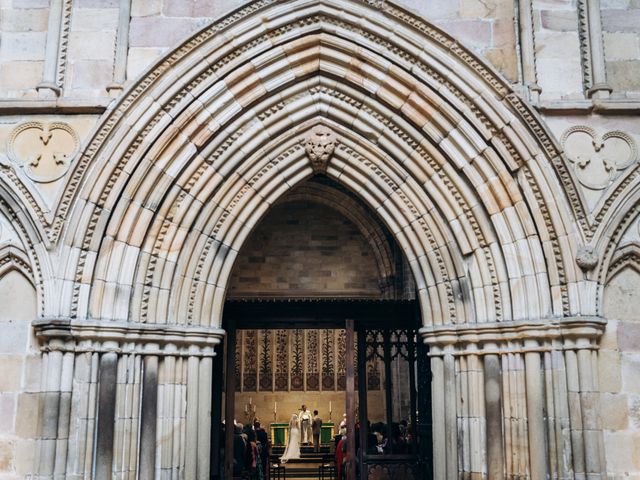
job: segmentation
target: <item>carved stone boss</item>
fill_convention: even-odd
[[[73,157],[77,154],[80,144],[78,136],[70,125],[60,122],[45,123],[39,122],[29,122],[19,125],[10,136],[8,144],[8,157],[16,168],[22,169],[26,176],[37,183],[50,183],[62,178],[68,171]]]
[[[336,135],[331,129],[323,125],[316,125],[302,138],[301,143],[304,147],[313,169],[316,174],[322,174],[326,173],[328,163],[333,153],[338,142]]]

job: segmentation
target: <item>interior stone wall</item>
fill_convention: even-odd
[[[250,236],[235,262],[230,283],[229,297],[259,296],[368,296],[379,297],[382,293],[379,270],[370,245],[352,222],[329,207],[307,202],[286,203],[273,208]]]

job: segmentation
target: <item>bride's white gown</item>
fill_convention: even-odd
[[[300,430],[296,427],[292,427],[290,430],[288,442],[284,453],[280,459],[281,463],[285,463],[291,459],[300,459]]]

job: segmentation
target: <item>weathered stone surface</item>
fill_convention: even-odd
[[[639,143],[640,0],[601,0],[602,31],[577,11],[598,3],[569,0],[400,0],[396,2],[343,0],[263,2],[235,12],[220,29],[178,51],[178,44],[219,16],[250,4],[244,1],[150,0],[122,0],[0,0],[0,478],[90,478],[99,459],[100,475],[127,479],[137,472],[139,432],[145,432],[145,476],[209,478],[210,362],[227,294],[289,294],[378,297],[381,291],[418,299],[432,364],[436,478],[533,477],[558,477],[631,478],[640,476],[640,274],[640,233],[632,235],[638,178],[635,163],[619,170],[620,150],[607,147],[628,137]],[[362,216],[343,224],[323,206],[298,208],[282,200],[312,176],[333,182],[367,208],[380,231],[369,229],[362,240]],[[341,135],[326,159],[299,140],[319,121]],[[560,135],[578,125],[602,134],[585,140],[591,156],[573,156]],[[142,362],[158,367],[151,389],[157,396],[139,419]],[[258,221],[283,206],[304,219],[297,225],[276,223],[266,239]],[[113,352],[116,379],[107,399],[99,386],[98,366],[106,351]],[[295,409],[295,394],[239,392],[238,400],[281,401],[281,408]],[[79,136],[72,149],[55,148],[56,134],[43,126],[66,124]],[[593,260],[583,270],[574,262],[585,244],[593,248]],[[30,135],[14,159],[10,151],[19,141],[17,127],[27,124]],[[607,183],[594,197],[579,190],[597,180]],[[96,402],[108,417],[96,438]],[[344,402],[344,392],[326,391],[321,400]],[[383,415],[380,389],[370,415]],[[604,71],[608,87],[588,90]],[[337,209],[354,215],[353,203],[338,202]],[[604,58],[598,63],[598,39],[604,38]],[[486,353],[491,356],[490,378],[484,378]],[[592,173],[596,151],[601,152],[598,175]],[[141,75],[168,54],[149,77]],[[35,179],[24,173],[37,170],[48,175]],[[502,439],[486,444],[488,430]],[[64,155],[73,161],[67,177]],[[90,134],[101,116],[101,129]]]
[[[7,32],[2,34],[2,45],[0,45],[0,61],[14,60],[21,61],[44,60],[45,32]]]
[[[207,23],[207,19],[179,18],[151,17],[135,17],[131,19],[130,32],[130,43],[131,47],[167,47],[178,44],[182,40],[186,39],[187,35]],[[158,36],[158,32],[162,32],[162,36]]]
[[[614,319],[640,322],[640,313],[636,307],[638,299],[640,299],[640,274],[633,269],[629,268],[623,270],[610,281],[605,290],[604,303],[604,312],[607,317]]]
[[[565,10],[541,10],[541,24],[542,28],[554,31],[576,31],[578,27],[577,15],[576,15],[575,11]]]
[[[19,9],[4,9],[0,10],[0,30],[3,32],[42,32],[46,31],[48,14],[47,10],[43,8],[39,9],[32,9],[23,8]]]
[[[186,0],[179,2],[164,2],[162,11],[165,16],[172,17],[203,17],[214,18],[239,6],[243,3],[243,0],[230,0],[223,3],[219,2],[212,2],[204,0]]]
[[[633,60],[607,62],[607,71],[611,79],[612,86],[618,91],[640,91],[640,82],[637,73],[640,68],[640,59]]]
[[[623,389],[622,391],[638,395],[640,394],[640,352],[633,354],[626,354],[622,355],[622,382]]]
[[[603,428],[607,430],[623,430],[628,428],[629,422],[629,407],[628,396],[621,394],[603,394],[601,400],[602,409],[601,411]]]
[[[2,373],[0,376],[0,392],[17,392],[21,387],[22,370],[24,359],[22,355],[12,355],[0,354],[0,366]]]
[[[627,32],[638,33],[638,26],[640,23],[640,9],[634,8],[635,9],[621,10],[606,10],[602,12],[602,23],[604,31],[613,32]]]
[[[609,61],[626,60],[631,60],[640,58],[640,40],[639,35],[637,33],[605,33],[604,37],[606,54]]]
[[[599,352],[599,366],[600,388],[602,392],[611,392],[615,393],[621,391],[621,357],[618,351],[603,350]]]

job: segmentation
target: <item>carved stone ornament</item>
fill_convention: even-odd
[[[72,159],[78,152],[80,145],[79,139],[72,127],[65,123],[59,122],[46,123],[38,122],[26,122],[14,129],[9,138],[7,151],[9,159],[16,167],[21,168],[28,178],[39,183],[48,183],[53,182],[63,177],[69,169]]]
[[[634,139],[626,133],[619,131],[610,131],[600,136],[593,128],[585,126],[574,126],[565,131],[561,138],[561,143],[568,158],[572,164],[578,180],[582,186],[588,189],[597,191],[606,189],[620,174],[624,170],[638,161],[638,151]]]
[[[336,135],[331,129],[323,125],[316,125],[304,136],[301,142],[304,147],[313,169],[315,173],[326,173],[328,163],[333,153],[338,142]]]
[[[593,247],[589,245],[584,245],[579,247],[576,257],[576,262],[581,269],[585,271],[589,271],[593,269],[597,266],[599,260],[597,255]]]

